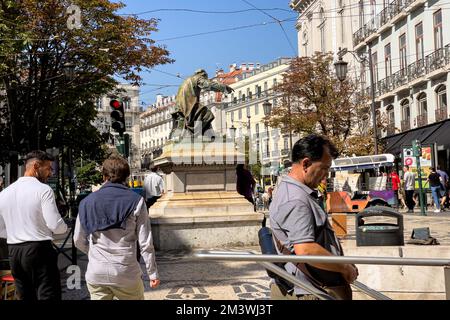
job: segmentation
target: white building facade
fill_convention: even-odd
[[[426,1],[422,0],[403,0],[386,3],[381,3],[363,26],[353,34],[353,41],[355,50],[362,53],[371,50],[377,108],[387,118],[388,124],[387,130],[378,135],[387,138],[387,151],[396,154],[402,153],[402,146],[411,145],[411,141],[417,139],[424,144],[434,145],[435,164],[439,164],[448,170],[450,166],[450,127],[448,101],[450,90],[450,4],[443,0]],[[369,79],[367,67],[361,80]],[[366,91],[370,88],[370,82],[366,81]]]
[[[264,124],[265,115],[263,107],[263,103],[267,101],[274,107],[277,103],[277,98],[273,88],[276,84],[282,81],[283,73],[288,70],[291,58],[281,58],[270,63],[263,65],[249,73],[245,73],[239,76],[239,81],[230,86],[235,90],[230,96],[230,102],[225,110],[226,128],[236,128],[235,139],[244,139],[245,136],[251,136],[251,146],[257,153],[257,160],[265,167],[270,167],[272,176],[277,174],[278,168],[283,159],[288,158],[291,149],[289,135],[282,136],[279,129],[274,129]]]
[[[140,115],[140,134],[142,166],[143,169],[147,169],[153,162],[153,160],[162,154],[162,149],[169,138],[170,133],[172,129],[172,114],[174,110],[175,102],[175,95],[169,96],[157,95],[156,102],[148,107],[148,109]]]

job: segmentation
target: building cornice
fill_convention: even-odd
[[[291,0],[290,4],[289,4],[292,10],[296,11],[300,14],[304,13],[313,2],[317,0]]]

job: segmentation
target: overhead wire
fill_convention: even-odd
[[[262,10],[258,8],[248,1],[246,0],[241,0],[245,3],[251,6],[257,10],[261,12],[272,19],[276,22],[277,22],[285,36],[288,43],[292,50],[295,56],[296,54],[297,56],[297,52],[294,48],[280,20]]]

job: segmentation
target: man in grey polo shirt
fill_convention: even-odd
[[[278,242],[277,249],[280,254],[282,250],[281,245],[291,254],[302,255],[343,255],[342,249],[329,223],[327,214],[319,205],[317,201],[317,194],[314,190],[328,173],[333,159],[337,156],[337,151],[333,144],[325,138],[317,135],[309,135],[296,142],[292,151],[292,168],[290,173],[282,179],[271,205],[270,210],[270,222],[275,242]],[[337,276],[341,277],[346,291],[345,294],[331,289],[318,286],[311,278],[311,274],[307,274],[291,263],[287,263],[284,268],[310,287],[316,288],[317,292],[327,292],[336,298],[346,297],[351,300],[351,290],[348,285],[357,279],[358,271],[354,265],[348,264],[333,264],[315,263],[309,265],[317,269],[335,272]],[[279,288],[276,283],[272,283],[271,288],[272,299],[291,299],[312,300],[317,298],[302,288],[296,287],[291,291],[287,292]],[[324,231],[333,239],[327,249],[318,241]]]

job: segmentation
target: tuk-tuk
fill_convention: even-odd
[[[381,155],[337,158],[333,161],[331,169],[331,177],[328,184],[326,208],[328,213],[357,213],[368,207],[377,205],[388,206],[394,206],[398,203],[395,193],[392,189],[392,185],[389,172],[391,171],[394,164],[395,158],[392,154],[379,154]]]

